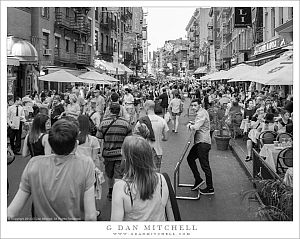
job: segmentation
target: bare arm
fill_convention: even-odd
[[[44,147],[44,151],[45,155],[50,155],[52,153],[52,149],[49,143],[48,138],[49,135],[47,134],[45,135],[44,135],[42,143]]]
[[[18,216],[26,203],[30,195],[30,193],[26,192],[22,191],[24,190],[19,189],[13,200],[9,206],[7,210],[7,220],[12,219]]]
[[[84,197],[84,207],[85,217],[85,221],[96,221],[96,208],[94,196],[94,184],[91,188],[86,191],[85,190]]]
[[[111,217],[111,221],[122,221],[124,217],[124,207],[123,198],[121,195],[124,190],[123,187],[123,182],[121,181],[119,181],[114,184],[112,195],[112,206]]]
[[[22,155],[24,157],[26,157],[30,154],[29,149],[27,144],[28,140],[28,135],[26,135],[23,146]]]

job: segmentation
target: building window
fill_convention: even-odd
[[[66,18],[70,18],[70,9],[68,8],[66,8]]]
[[[275,9],[273,6],[271,9],[271,37],[275,36]]]
[[[74,42],[74,53],[77,53],[77,42]]]
[[[69,48],[70,40],[66,39],[66,52],[69,52]]]
[[[49,19],[49,7],[42,7],[41,9],[41,13],[42,17]]]
[[[106,36],[106,49],[108,49],[109,44],[109,40],[107,34]]]
[[[98,7],[95,7],[95,20],[98,21],[99,19],[99,14]]]
[[[49,49],[49,34],[44,32],[43,33],[43,49]]]
[[[280,25],[284,23],[283,20],[283,7],[279,7],[279,25]]]
[[[289,19],[293,19],[293,7],[289,7],[288,10],[288,17]]]
[[[103,52],[104,41],[104,37],[102,32],[101,34],[101,52]]]
[[[95,48],[97,52],[98,50],[99,45],[98,47],[99,44],[99,35],[98,31],[95,31]]]
[[[58,54],[60,47],[60,38],[59,37],[55,37],[55,53]]]

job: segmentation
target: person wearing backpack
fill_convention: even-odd
[[[88,116],[89,120],[90,129],[89,130],[90,135],[95,136],[96,136],[97,130],[99,129],[101,121],[101,116],[99,112],[97,111],[96,110],[96,105],[97,101],[95,99],[91,99],[90,102],[90,106],[86,112],[85,114]]]

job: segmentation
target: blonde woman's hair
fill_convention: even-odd
[[[148,142],[143,137],[136,135],[131,136],[127,136],[124,141],[122,147],[122,153],[125,160],[125,165],[124,180],[128,182],[135,187],[137,192],[142,200],[152,199],[154,192],[158,182],[158,177],[155,171],[156,170],[153,159],[152,149]]]

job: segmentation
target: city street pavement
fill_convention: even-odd
[[[247,221],[260,220],[254,215],[259,205],[254,201],[249,201],[243,198],[243,193],[253,188],[250,180],[238,161],[232,153],[230,149],[226,151],[220,151],[216,149],[216,145],[213,139],[212,148],[210,152],[210,163],[213,175],[213,179],[215,191],[215,195],[205,196],[201,195],[200,200],[177,200],[181,214],[182,220],[187,221]],[[164,152],[161,171],[168,173],[173,184],[173,175],[176,164],[179,160],[183,150],[189,139],[190,134],[186,128],[188,121],[194,118],[187,116],[187,110],[190,100],[185,101],[184,113],[180,117],[179,133],[172,132],[172,126],[169,122],[170,131],[169,140],[163,143],[162,147]],[[17,190],[20,180],[22,172],[28,160],[18,156],[16,160],[12,165],[8,166],[8,176],[10,183],[10,189],[8,199],[9,204]],[[102,199],[97,202],[97,208],[101,210],[101,214],[98,220],[110,220],[111,202],[106,199],[107,191],[107,184],[104,183],[103,188]],[[193,184],[194,180],[185,157],[181,166],[180,173],[180,183]],[[181,196],[195,196],[197,192],[193,192],[188,188],[181,188],[176,191]],[[23,211],[21,216],[30,217],[30,208],[31,202],[28,202]],[[197,162],[198,168],[203,179],[206,179],[201,169],[198,160]]]

